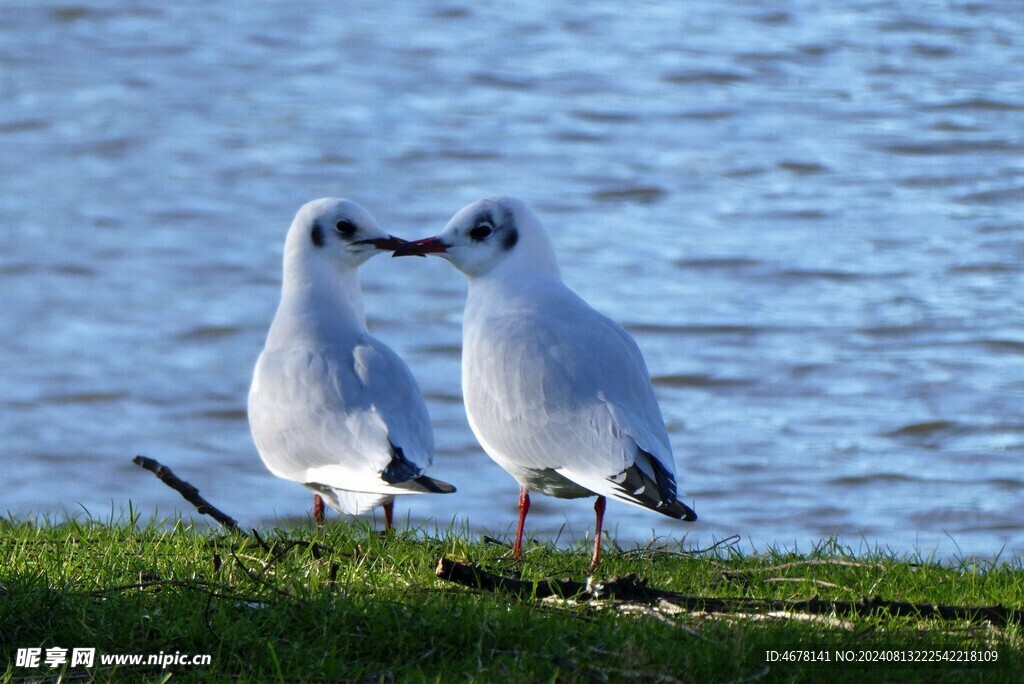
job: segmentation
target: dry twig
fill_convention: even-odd
[[[218,523],[232,531],[244,533],[239,527],[235,520],[218,509],[200,496],[197,488],[188,482],[177,477],[170,469],[153,459],[138,454],[133,458],[133,463],[153,473],[164,483],[182,495],[187,501],[195,506],[199,513],[213,517]]]
[[[800,613],[814,615],[850,614],[864,616],[885,612],[893,616],[929,617],[974,622],[986,621],[1001,626],[1013,623],[1024,624],[1024,610],[997,605],[987,606],[925,604],[888,600],[874,596],[851,601],[823,600],[816,596],[805,600],[789,600],[700,597],[652,588],[634,575],[596,582],[589,580],[585,583],[569,579],[560,580],[548,579],[529,581],[501,576],[474,565],[441,557],[435,572],[439,578],[481,590],[513,594],[523,597],[541,598],[555,596],[582,601],[609,598],[616,602],[667,602],[689,612],[732,614],[761,614]]]

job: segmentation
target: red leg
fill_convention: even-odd
[[[520,511],[515,541],[512,552],[513,558],[522,559],[522,540],[524,529],[525,520],[530,507],[530,499],[528,490],[522,485],[520,489],[519,506]]]
[[[314,494],[313,515],[314,520],[317,526],[320,527],[324,524],[325,514],[325,508],[323,498],[318,494]]]
[[[606,506],[606,500],[604,496],[598,496],[594,506],[596,517],[596,524],[594,548],[590,570],[593,571],[599,565],[602,537],[602,533],[603,519]]]
[[[385,533],[390,533],[393,529],[393,516],[394,502],[390,501],[382,505],[385,518]]]

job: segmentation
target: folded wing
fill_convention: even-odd
[[[566,288],[538,306],[480,318],[468,329],[463,371],[463,388],[472,425],[485,447],[500,464],[537,470],[551,469],[593,492],[688,520],[693,512],[678,504],[674,460],[663,420],[642,355],[634,340],[617,324],[594,310]]]
[[[426,407],[411,372],[394,352],[368,334],[349,348],[295,349],[263,353],[259,359],[249,402],[250,419],[256,444],[268,468],[279,476],[313,486],[380,495],[455,491],[451,486],[422,474],[430,464],[435,446]]]

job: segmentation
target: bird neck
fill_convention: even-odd
[[[544,234],[535,234],[524,239],[516,249],[490,268],[480,273],[465,272],[471,288],[478,287],[481,291],[490,290],[528,291],[536,286],[543,290],[562,283],[560,271],[553,249]]]
[[[513,272],[502,272],[497,269],[483,276],[470,278],[467,296],[465,315],[467,319],[500,315],[514,311],[536,309],[542,301],[558,297],[566,288],[556,268],[552,271],[531,273],[527,276]]]
[[[356,269],[338,269],[324,260],[308,254],[293,255],[286,259],[281,300],[268,336],[267,347],[326,346],[338,344],[367,330],[360,286]]]

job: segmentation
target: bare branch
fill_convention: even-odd
[[[634,575],[597,582],[590,579],[585,583],[567,579],[562,580],[546,579],[527,581],[497,575],[474,565],[441,557],[435,573],[439,578],[481,590],[514,594],[524,597],[541,598],[555,596],[583,601],[610,597],[614,602],[629,601],[666,602],[691,612],[730,614],[800,613],[818,615],[848,614],[866,616],[884,612],[893,616],[938,617],[946,620],[985,621],[1001,626],[1013,623],[1024,624],[1024,610],[997,605],[987,606],[925,604],[888,600],[873,596],[850,601],[825,600],[815,597],[805,600],[789,600],[700,597],[652,588]]]
[[[153,473],[165,484],[176,491],[197,509],[199,513],[213,517],[218,523],[232,531],[245,534],[238,525],[237,521],[222,512],[199,495],[199,490],[194,486],[176,476],[170,469],[153,459],[138,454],[133,458],[133,463]]]

